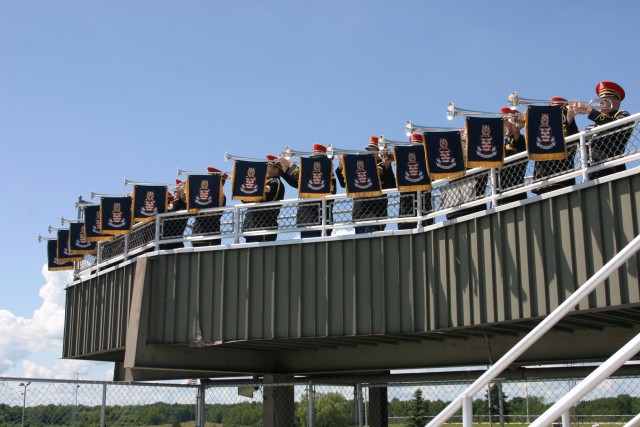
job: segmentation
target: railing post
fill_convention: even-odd
[[[123,254],[124,260],[127,260],[128,258],[129,244],[129,234],[125,234],[127,235],[124,235],[124,247]]]
[[[327,216],[326,214],[327,210],[327,201],[325,197],[324,196],[321,200],[321,222],[322,226],[321,235],[322,237],[326,236]],[[300,209],[299,205],[297,209]]]
[[[155,219],[155,236],[154,251],[158,251],[159,249],[160,233],[160,228],[161,224],[160,221],[160,217],[157,215]]]
[[[362,401],[362,383],[357,383],[354,388],[354,402],[356,406],[355,409],[355,419],[356,417],[355,425],[359,427],[363,427]]]
[[[417,191],[416,195],[417,199],[417,206],[418,232],[422,232],[424,230],[422,216],[423,218],[423,191],[419,190],[421,191]],[[400,192],[400,205],[402,205],[402,195]]]
[[[200,384],[197,390],[196,401],[196,418],[195,422],[197,427],[204,427],[204,413],[205,391],[205,385]]]
[[[314,388],[313,384],[309,381],[307,388],[308,411],[307,416],[307,427],[313,427],[314,411]]]
[[[588,165],[588,152],[586,144],[586,137],[583,131],[580,135],[579,143],[580,153],[580,163],[582,174],[582,181],[585,182],[589,180],[587,171]]]
[[[495,208],[497,204],[496,202],[496,198],[498,193],[498,180],[497,169],[495,168],[491,168],[490,171],[489,176],[491,192],[491,208]]]
[[[103,384],[102,397],[101,409],[100,420],[100,427],[104,427],[106,424],[106,412],[107,390],[107,383]]]
[[[237,205],[234,209],[235,214],[234,215],[234,232],[235,234],[234,243],[239,243],[240,241],[240,209]]]
[[[465,396],[463,399],[462,405],[463,423],[463,427],[472,427],[473,423],[473,405],[471,396]]]
[[[100,270],[100,266],[102,259],[102,250],[103,242],[101,241],[99,241],[97,245],[96,264],[96,272],[97,274]]]
[[[562,414],[562,426],[565,427],[569,427],[571,426],[570,417],[570,411],[567,411]]]

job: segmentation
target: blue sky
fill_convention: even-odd
[[[47,235],[47,225],[58,226],[60,217],[75,218],[74,203],[80,195],[88,200],[90,193],[129,193],[122,180],[173,182],[177,169],[204,170],[207,165],[230,171],[232,164],[224,162],[224,152],[253,158],[281,152],[286,145],[307,152],[315,142],[350,149],[362,149],[372,134],[403,140],[405,120],[428,126],[463,126],[463,118],[447,122],[444,109],[451,100],[460,108],[483,111],[498,111],[512,90],[527,98],[546,98],[556,95],[585,101],[595,97],[594,87],[599,80],[613,80],[628,91],[623,106],[632,113],[640,111],[638,56],[632,49],[640,34],[637,23],[640,3],[627,1],[617,11],[596,1],[358,1],[354,0],[300,1],[165,1],[0,0],[0,171],[5,193],[0,225],[5,242],[0,248],[1,277],[0,318],[0,375],[73,377],[73,371],[97,379],[109,375],[110,364],[60,361],[64,299],[65,273],[43,273],[46,246],[37,242],[38,234]],[[581,116],[577,122],[582,129],[588,122]],[[296,196],[289,187],[287,198]]]

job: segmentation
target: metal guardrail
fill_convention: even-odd
[[[566,138],[569,156],[564,160],[537,162],[528,160],[526,152],[506,158],[504,167],[497,169],[476,168],[469,170],[461,179],[433,181],[431,192],[399,192],[393,189],[384,190],[381,197],[354,200],[343,194],[330,196],[320,199],[291,199],[278,202],[253,203],[203,210],[196,214],[189,214],[185,211],[158,215],[153,221],[136,225],[131,235],[119,236],[111,241],[99,242],[97,256],[86,256],[84,261],[77,264],[76,275],[90,269],[99,269],[149,251],[190,247],[253,244],[246,240],[275,241],[290,241],[308,237],[311,231],[320,238],[357,233],[365,226],[374,227],[374,231],[399,232],[406,230],[422,231],[439,226],[440,222],[493,209],[509,209],[503,205],[511,203],[522,204],[527,199],[553,191],[572,191],[577,186],[586,185],[597,176],[632,168],[624,173],[637,173],[640,169],[640,134],[636,123],[640,118],[638,114]],[[277,216],[277,227],[268,227],[258,219]],[[624,151],[603,148],[602,141],[624,146]],[[356,219],[354,213],[354,202],[360,204]],[[248,214],[253,216],[252,221],[247,221]]]

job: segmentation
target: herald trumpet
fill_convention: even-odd
[[[124,178],[124,182],[123,180],[125,186],[130,185],[150,185],[155,186],[153,185],[162,186],[168,186],[171,184],[163,183],[145,182],[141,182],[130,180]]]
[[[178,168],[177,171],[177,176],[197,175],[207,175],[207,172],[201,171],[191,171],[183,170]]]
[[[226,161],[231,160],[235,160],[254,161],[258,161],[263,162],[261,161],[267,162],[267,160],[265,159],[253,158],[236,156],[232,155],[225,151],[224,156],[224,160]]]
[[[335,148],[330,143],[327,147],[326,155],[331,159],[337,154],[363,155],[366,154],[374,154],[378,155],[382,152],[375,150],[377,151],[371,150],[350,150]]]
[[[61,225],[64,225],[70,223],[80,223],[85,221],[82,219],[66,219],[63,217],[61,217]]]
[[[42,241],[57,240],[57,238],[50,237],[46,237],[39,235],[38,238],[38,242],[41,243]]]
[[[50,224],[48,227],[48,232],[51,233],[52,231],[67,230],[66,228],[60,228],[52,227]]]
[[[413,124],[410,120],[407,120],[405,127],[405,132],[407,137],[410,137],[414,133],[419,132],[438,131],[460,130],[459,128],[447,127],[432,127],[417,125]]]
[[[104,194],[91,192],[91,197],[92,199],[98,197],[127,197],[131,195],[127,194]]]
[[[99,206],[99,203],[95,203],[82,200],[83,201],[77,202],[75,203],[75,207],[78,208],[82,208],[90,206]]]
[[[183,170],[178,168],[177,171],[177,176],[185,175],[183,176],[192,175],[226,175],[231,175],[231,173],[222,171],[218,172],[198,171],[191,171]]]
[[[453,102],[448,104],[446,111],[448,120],[452,120],[456,116],[469,116],[473,115],[486,116],[498,116],[509,119],[518,116],[518,114],[505,114],[498,112],[488,112],[468,110],[456,108]]]
[[[318,156],[325,155],[329,158],[333,158],[331,157],[326,153],[316,152],[306,152],[293,150],[288,146],[283,150],[282,155],[286,160],[290,160],[292,156]]]
[[[98,205],[98,204],[87,201],[83,200],[85,199],[79,198],[81,199],[77,202],[75,202],[75,208],[82,208],[88,206],[94,206]]]
[[[548,104],[552,102],[555,104],[562,104],[566,105],[568,109],[572,110],[571,104],[576,101],[560,101],[542,100],[522,98],[516,92],[512,92],[507,99],[508,104],[514,107],[517,107],[521,105],[542,104]],[[593,108],[608,109],[612,108],[612,103],[610,99],[603,99],[597,98],[591,100],[587,102],[583,102]]]
[[[385,148],[392,147],[398,145],[412,145],[412,143],[411,142],[403,141],[396,141],[390,140],[385,138],[384,135],[380,135],[378,139],[378,149],[381,151],[385,149]]]

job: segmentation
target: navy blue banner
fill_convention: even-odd
[[[84,222],[79,222],[77,223],[70,223],[70,236],[69,234],[70,252],[73,254],[93,254],[97,252],[97,243],[87,240],[85,229],[86,229]]]
[[[466,171],[465,160],[463,151],[460,131],[432,131],[424,133],[427,159],[430,177],[434,179],[456,178],[464,175]]]
[[[424,144],[420,144],[402,145],[394,145],[394,152],[396,167],[396,185],[399,191],[427,191],[431,189],[431,181],[428,172],[425,149]]]
[[[68,262],[81,261],[85,258],[83,256],[71,253],[70,246],[70,233],[68,229],[57,230],[57,248],[56,255],[57,259],[61,262]]]
[[[318,198],[327,195],[333,194],[332,181],[333,165],[331,159],[325,156],[315,156],[311,157],[300,157],[300,175],[298,191],[298,196],[302,198]]]
[[[101,234],[115,235],[130,234],[132,227],[132,199],[130,196],[118,197],[106,196],[101,198],[100,211],[100,216]]]
[[[134,185],[133,196],[133,214],[135,222],[143,222],[152,220],[155,215],[167,212],[168,202],[168,186],[148,185]]]
[[[473,168],[477,167],[498,168],[504,164],[504,123],[503,118],[499,117],[492,118],[480,117],[466,117],[466,124],[467,152],[467,168]]]
[[[382,195],[381,183],[378,171],[377,159],[374,153],[370,154],[345,154],[340,159],[342,171],[344,176],[346,193],[350,197],[356,198],[363,197],[376,197]]]
[[[202,209],[215,208],[223,205],[224,194],[222,188],[222,179],[220,174],[213,174],[209,175],[188,175],[186,186],[187,202],[187,208],[190,213],[195,213]]]
[[[532,160],[560,160],[566,158],[567,152],[565,137],[565,127],[563,110],[564,106],[539,106],[529,105],[525,115],[525,136],[527,147],[528,157]]]
[[[100,205],[90,205],[84,207],[84,221],[86,237],[87,240],[93,242],[112,240],[114,239],[114,236],[104,235],[101,233],[100,218]]]
[[[232,199],[247,202],[255,202],[264,200],[265,196],[265,190],[267,171],[267,161],[253,161],[235,160],[232,181]]]
[[[57,240],[47,240],[47,259],[48,271],[74,270],[73,262],[65,260],[58,259],[57,254]]]

